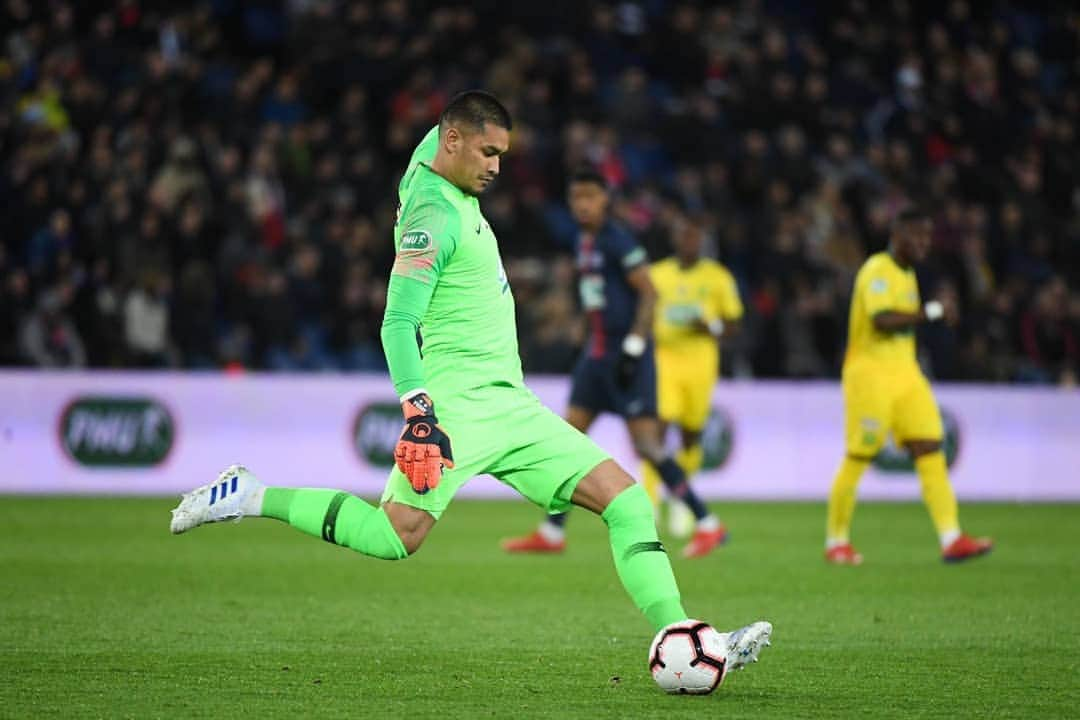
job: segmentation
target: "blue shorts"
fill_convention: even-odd
[[[628,418],[657,416],[657,383],[654,350],[651,342],[639,362],[636,376],[630,388],[624,390],[618,387],[616,376],[620,352],[608,353],[600,357],[590,357],[587,353],[582,355],[573,370],[570,404],[600,413],[609,412]]]

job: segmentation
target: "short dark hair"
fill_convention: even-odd
[[[451,125],[466,125],[481,132],[486,123],[491,123],[508,131],[512,129],[512,121],[509,112],[492,94],[481,90],[467,90],[456,95],[452,98],[442,112],[439,119],[440,133]]]
[[[895,217],[893,223],[894,227],[914,221],[932,219],[932,216],[927,207],[922,202],[905,206]]]
[[[916,222],[927,220],[932,221],[932,215],[927,205],[920,202],[916,202],[906,206],[902,209],[894,216],[889,228],[890,235],[898,233],[906,229],[909,224]]]
[[[571,174],[568,184],[579,183],[591,183],[597,185],[606,192],[609,188],[608,183],[605,177],[596,168],[589,166],[585,166],[577,169]]]

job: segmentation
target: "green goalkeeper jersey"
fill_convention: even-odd
[[[428,133],[415,150],[399,186],[399,209],[394,231],[396,256],[390,278],[382,334],[384,349],[395,388],[400,396],[423,386],[438,401],[439,396],[497,383],[523,386],[516,334],[514,302],[499,253],[497,241],[474,196],[467,195],[431,169],[438,142],[437,127]]]

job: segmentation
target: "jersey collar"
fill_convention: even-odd
[[[459,188],[437,172],[427,163],[423,161],[419,162],[420,167],[424,168],[442,183],[452,189],[456,196],[463,200],[476,199],[476,198],[465,193]]]

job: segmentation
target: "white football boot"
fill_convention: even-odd
[[[221,473],[213,483],[199,487],[183,496],[180,503],[172,512],[170,529],[173,534],[179,534],[206,523],[220,522],[228,520],[238,520],[245,515],[257,514],[258,509],[252,507],[256,501],[260,501],[264,486],[243,466],[231,465]]]
[[[759,621],[728,633],[721,633],[727,652],[726,662],[728,671],[741,669],[748,664],[758,661],[758,656],[763,649],[771,645],[770,638],[773,628],[771,623],[764,621]]]
[[[696,527],[696,520],[690,508],[683,502],[676,498],[669,498],[667,502],[668,506],[668,530],[675,538],[684,539],[690,537],[693,533]]]

